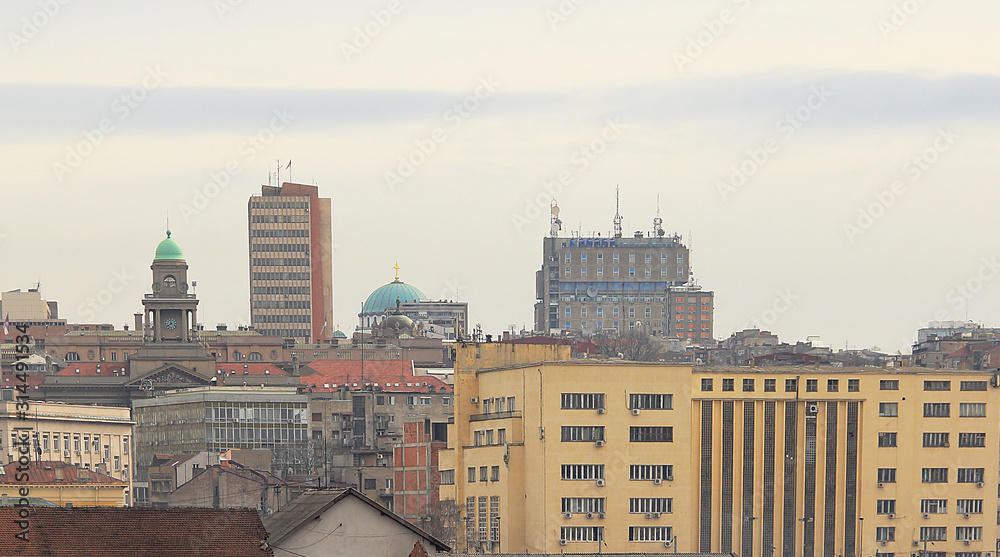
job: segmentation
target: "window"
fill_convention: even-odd
[[[920,527],[920,541],[946,541],[946,527]]]
[[[490,429],[492,430],[486,430],[485,434],[485,444],[488,445],[493,445],[494,437],[494,430]]]
[[[53,437],[53,450],[57,452],[60,450],[60,441],[59,443],[60,438],[58,434],[54,434]]]
[[[630,442],[673,442],[672,426],[630,426]]]
[[[440,485],[455,485],[455,470],[442,470],[440,473]]]
[[[983,499],[956,499],[956,513],[961,514],[983,514]]]
[[[722,390],[725,391],[734,391],[734,379],[723,379],[722,386]]]
[[[951,391],[951,381],[924,381],[924,391]]]
[[[617,253],[613,253],[613,263],[619,263],[619,254]]]
[[[709,378],[701,378],[701,391],[713,391],[713,379]]]
[[[479,541],[487,541],[488,528],[487,519],[488,519],[487,510],[487,497],[481,496],[478,500],[478,519]]]
[[[321,422],[322,420],[322,414],[320,413],[312,413],[312,421],[315,422]]]
[[[895,483],[896,479],[896,468],[879,468],[877,472],[877,479],[878,483]]]
[[[897,432],[880,432],[878,435],[878,447],[897,447]]]
[[[860,379],[848,379],[848,392],[860,392]]]
[[[507,400],[507,404],[508,412],[514,412],[515,410],[515,397],[508,397]]]
[[[561,480],[591,480],[604,479],[604,464],[563,464],[561,467]]]
[[[73,438],[74,450],[79,453],[81,449],[80,444],[80,436],[75,434]]]
[[[604,426],[562,426],[561,431],[561,441],[566,442],[591,442],[604,440]]]
[[[575,514],[582,513],[601,513],[605,512],[605,498],[566,497],[562,497],[562,513],[571,513]]]
[[[948,482],[948,468],[922,468],[922,483],[944,483]]]
[[[986,417],[986,403],[960,403],[960,417]]]
[[[629,526],[629,542],[663,542],[672,540],[672,531],[671,527],[661,526]]]
[[[363,484],[364,482],[364,490],[373,490],[377,488],[377,484],[376,479],[372,478],[365,478]]]
[[[505,445],[507,441],[506,440],[506,430],[502,428],[497,430],[497,438],[498,436],[497,443],[500,445]]]
[[[958,468],[956,481],[959,483],[978,483],[984,481],[984,468]]]
[[[484,446],[484,431],[480,430],[481,431],[474,431],[474,446]]]
[[[828,392],[839,392],[839,380],[835,379],[828,379],[827,388]]]
[[[923,408],[923,413],[924,417],[950,417],[950,403],[924,403]]]
[[[987,391],[987,381],[960,381],[960,391]]]
[[[956,541],[978,541],[982,540],[982,526],[958,526],[956,529]]]
[[[491,472],[490,481],[491,481],[495,482],[500,480],[500,467],[498,466],[492,466],[491,468]]]
[[[563,526],[560,533],[561,539],[570,542],[591,542],[602,541],[604,528],[602,527],[578,526],[568,527],[570,526]]]
[[[672,394],[630,394],[629,409],[659,410],[672,410]]]
[[[807,379],[806,392],[818,392],[818,379]]]
[[[476,502],[475,497],[466,497],[466,537],[467,543],[473,543],[475,532],[475,522]]]
[[[986,433],[959,433],[959,447],[985,447]]]
[[[895,541],[895,527],[876,527],[876,541],[882,542],[883,541],[890,542]]]
[[[451,406],[451,398],[449,397],[443,397],[442,400],[442,406],[447,407]]]
[[[412,406],[416,406],[417,404],[417,397],[415,396],[408,396],[407,395],[406,400],[407,405]],[[487,412],[485,413],[488,413],[488,409]]]
[[[602,393],[562,393],[561,397],[562,409],[596,409],[605,407],[604,400],[606,396]]]
[[[642,481],[663,480],[672,481],[673,475],[673,465],[638,465],[632,464],[629,468],[630,475],[629,479],[633,481]]]
[[[898,390],[899,384],[899,380],[880,380],[880,390]]]
[[[895,514],[896,510],[896,501],[893,499],[881,499],[876,501],[876,514]]]
[[[42,435],[42,447],[43,451],[48,451],[49,449],[49,435],[50,434],[46,433]]]
[[[764,392],[776,392],[776,379],[764,379]]]
[[[949,433],[945,432],[943,433],[923,433],[923,447],[949,447]]]
[[[797,392],[797,379],[785,379],[785,392]]]
[[[476,471],[475,467],[469,467],[468,470],[468,483],[475,483],[476,481]]]
[[[632,514],[659,513],[672,513],[672,498],[630,498],[629,511]]]
[[[490,507],[490,540],[493,542],[500,542],[500,529],[499,506],[499,496],[491,496],[489,501]]]
[[[479,477],[479,481],[482,482],[487,482],[488,480],[488,467],[486,466],[480,466],[479,469],[480,472]]]
[[[745,378],[747,379],[743,379],[743,392],[752,392],[755,390],[754,379],[750,378]]]
[[[421,397],[420,400],[420,405],[425,406],[431,405],[431,397]]]
[[[486,398],[482,400],[483,408],[483,413],[488,414],[493,412],[493,398]]]
[[[879,403],[879,417],[898,417],[898,403]]]
[[[90,453],[90,440],[89,436],[84,436],[83,439],[83,444],[84,452]]]
[[[921,502],[921,513],[932,514],[942,514],[947,512],[947,499],[923,499]]]

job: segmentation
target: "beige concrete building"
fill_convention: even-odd
[[[263,185],[261,195],[251,197],[248,204],[251,311],[251,322],[254,329],[266,336],[287,337],[306,344],[332,338],[335,325],[333,321],[332,225],[331,199],[319,197],[318,187],[287,182],[278,187]]]
[[[928,555],[982,557],[994,551],[998,539],[997,514],[1000,396],[996,372],[824,367],[707,368],[592,360],[569,360],[564,347],[487,344],[460,348],[456,363],[455,420],[448,449],[441,452],[442,500],[452,499],[461,512],[457,549],[533,553],[660,552],[670,546],[679,551],[815,557],[822,555],[886,555],[915,553],[927,546]]]
[[[29,420],[18,419],[17,402],[5,401],[0,404],[0,439],[5,463],[16,461],[19,455],[14,443],[24,431],[15,429],[29,426],[32,446],[32,460],[59,461],[103,474],[127,483],[131,494],[133,466],[133,425],[129,408],[65,404],[33,401],[29,404]]]

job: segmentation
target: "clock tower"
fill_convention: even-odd
[[[158,343],[189,343],[196,341],[197,331],[197,309],[198,301],[194,294],[189,293],[190,288],[187,275],[188,266],[179,245],[170,237],[171,233],[168,229],[166,238],[158,246],[151,266],[153,281],[151,287],[152,293],[145,295],[142,302],[144,307],[144,328],[147,342]]]

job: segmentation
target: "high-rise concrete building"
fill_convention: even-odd
[[[559,206],[553,205],[551,236],[543,238],[543,264],[536,277],[535,331],[549,333],[573,332],[588,335],[611,331],[622,333],[638,328],[652,334],[708,341],[713,338],[714,293],[702,289],[692,282],[689,250],[678,235],[665,235],[660,217],[655,218],[653,230],[649,233],[635,232],[632,237],[623,237],[620,228],[621,217],[616,215],[616,231],[609,235],[560,237]]]
[[[261,195],[251,197],[248,204],[251,320],[254,329],[264,335],[292,338],[303,344],[315,343],[322,339],[330,339],[333,333],[332,217],[330,198],[319,198],[318,187],[286,182],[279,187],[263,185]]]
[[[458,346],[455,368],[455,422],[448,435],[448,449],[440,452],[441,496],[459,507],[457,549],[508,553],[691,552],[791,557],[920,555],[982,557],[993,554],[1000,532],[997,522],[997,456],[1000,450],[996,417],[1000,404],[997,371],[820,366],[728,367],[711,368],[588,359],[570,360],[568,347],[495,343]]]

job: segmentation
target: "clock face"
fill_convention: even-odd
[[[188,290],[188,284],[185,282],[181,282],[178,284],[178,288],[181,293],[186,293]]]
[[[168,276],[164,278],[164,286],[168,288],[174,287],[176,283],[176,279],[172,276]]]
[[[152,289],[154,293],[156,293],[160,292],[161,288],[162,288],[160,283],[153,283],[152,285]]]
[[[170,317],[165,320],[164,325],[168,330],[172,330],[176,329],[178,324],[176,319],[172,317]]]

